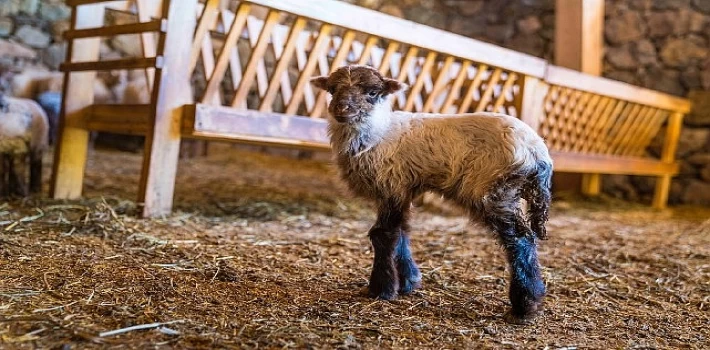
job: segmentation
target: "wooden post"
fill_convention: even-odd
[[[604,42],[603,38],[604,18],[604,0],[556,0],[555,43],[555,64],[561,66],[594,75],[601,75],[603,62],[603,50]],[[581,181],[582,193],[593,196],[599,195],[601,187],[601,179],[600,174],[583,174]],[[576,183],[580,182],[575,179],[568,179]]]
[[[146,136],[144,160],[140,184],[139,201],[144,203],[143,216],[153,217],[167,214],[171,212],[180,145],[181,134],[182,105],[193,103],[190,79],[190,51],[196,26],[196,18],[197,0],[163,0],[163,15],[167,20],[167,32],[160,37],[158,52],[163,52],[164,66],[156,71],[155,83],[151,102],[155,108],[152,129]]]
[[[520,102],[519,111],[522,121],[529,125],[533,130],[538,131],[541,118],[543,114],[544,102],[545,97],[549,89],[549,85],[538,78],[530,76],[525,76],[522,87],[522,101]]]
[[[662,162],[670,163],[674,162],[677,145],[682,125],[683,114],[677,112],[670,115],[667,126],[661,158]],[[672,175],[664,175],[657,178],[656,183],[653,201],[653,207],[657,209],[662,209],[666,207],[671,184]]]
[[[50,194],[54,199],[73,199],[81,196],[85,166],[88,152],[89,131],[83,127],[84,123],[82,110],[93,103],[94,97],[93,87],[96,76],[96,71],[66,73],[64,78],[62,110],[59,123],[57,145],[55,152]],[[103,26],[105,5],[96,4],[76,7],[72,10],[71,29],[79,29]],[[69,40],[67,47],[67,61],[97,61],[99,57],[100,38],[87,38],[83,39]]]
[[[556,0],[555,19],[555,64],[561,66],[593,75],[601,75],[603,59],[604,0]]]

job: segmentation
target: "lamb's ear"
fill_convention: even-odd
[[[409,87],[407,85],[396,80],[395,79],[385,78],[384,81],[385,84],[384,91],[387,95],[395,93],[404,90]]]
[[[313,78],[310,81],[312,85],[320,89],[328,91],[327,90],[327,85],[328,77],[326,76],[321,76]]]

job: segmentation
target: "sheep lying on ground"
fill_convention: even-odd
[[[0,177],[0,191],[7,195],[19,195],[23,196],[27,194],[22,174],[25,172],[17,169],[24,166],[25,160],[29,155],[30,171],[30,191],[36,193],[41,191],[42,156],[48,145],[49,122],[47,116],[38,104],[30,100],[7,97],[0,94],[0,153],[3,159],[2,164],[2,173]]]
[[[528,126],[514,117],[495,113],[479,113],[460,115],[438,115],[392,111],[388,96],[405,88],[400,82],[383,77],[376,69],[360,65],[342,67],[327,77],[314,78],[311,83],[333,95],[328,109],[332,118],[328,121],[331,142],[342,177],[354,193],[377,203],[378,219],[369,232],[375,255],[369,286],[370,296],[388,299],[411,292],[420,285],[421,275],[411,255],[408,234],[408,212],[412,199],[427,191],[435,192],[465,208],[473,219],[480,221],[496,233],[506,250],[511,272],[509,295],[512,307],[504,319],[514,323],[529,323],[540,310],[545,291],[536,252],[536,240],[546,238],[545,225],[551,198],[550,189],[552,162],[543,140]],[[527,214],[522,213],[521,198],[527,202]]]

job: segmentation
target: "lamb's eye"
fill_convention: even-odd
[[[379,94],[378,91],[374,90],[371,90],[367,92],[367,96],[371,98],[376,98],[378,95]]]

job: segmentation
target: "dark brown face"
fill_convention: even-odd
[[[331,115],[337,122],[344,123],[358,122],[371,115],[377,104],[384,103],[385,97],[402,89],[404,85],[395,80],[383,77],[377,70],[366,66],[345,66],[337,70],[327,77],[318,77],[311,80],[313,85],[328,92],[333,96],[328,108]]]

